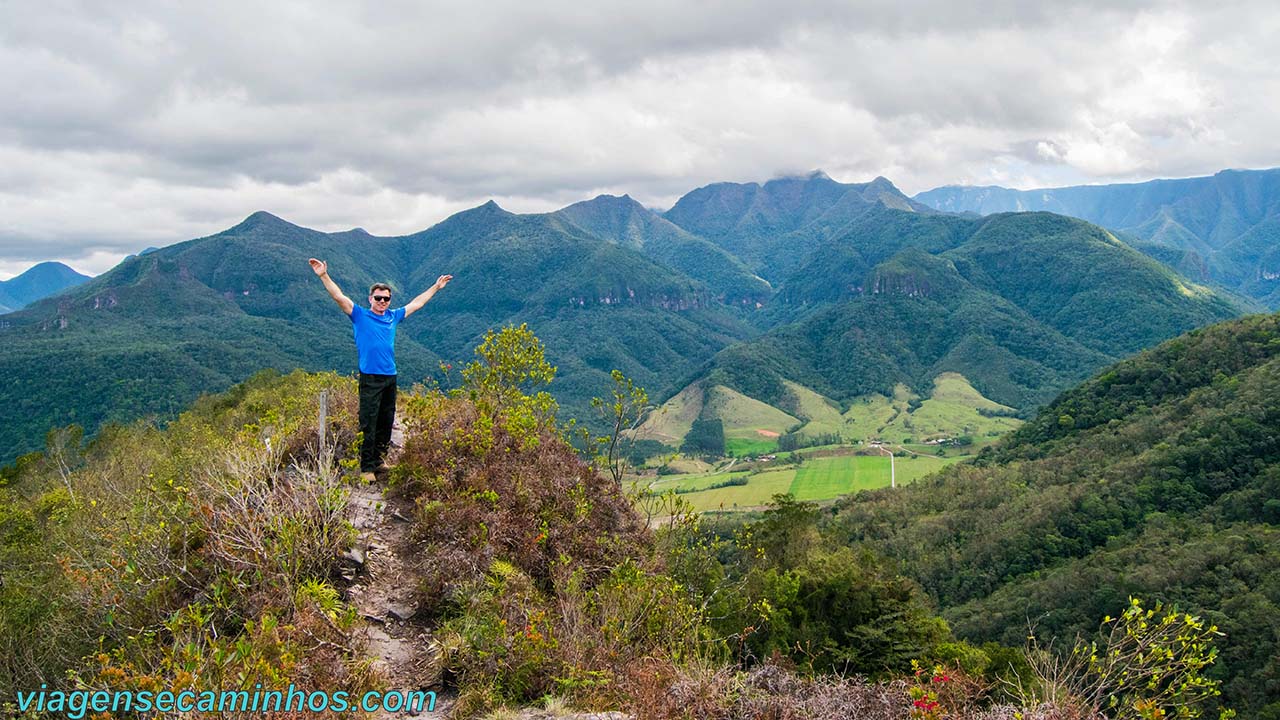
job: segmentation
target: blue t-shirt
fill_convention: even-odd
[[[405,307],[397,308],[378,315],[367,309],[359,306],[353,306],[350,318],[352,322],[359,362],[359,369],[362,374],[395,375],[397,371],[394,356],[394,347],[396,327],[405,317]]]

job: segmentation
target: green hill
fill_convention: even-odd
[[[996,187],[943,187],[918,194],[914,199],[930,207],[949,212],[993,213],[1042,210],[1080,218],[1131,236],[1142,242],[1141,249],[1196,280],[1216,282],[1274,309],[1280,306],[1280,257],[1274,253],[1277,223],[1280,219],[1280,169],[1261,170],[1225,170],[1212,176],[1140,183],[1018,190]]]
[[[718,294],[720,300],[729,304],[751,306],[768,301],[772,293],[769,284],[749,271],[738,259],[709,241],[685,231],[627,196],[617,197],[602,195],[592,200],[576,203],[552,214],[567,221],[574,228],[608,241],[637,249],[654,260],[704,282]]]
[[[931,380],[942,372],[960,372],[985,398],[1020,409],[1031,409],[1108,362],[1183,331],[1238,314],[1237,307],[1219,294],[1190,282],[1091,224],[1046,213],[1009,214],[983,219],[930,216],[879,209],[898,228],[891,243],[874,234],[855,233],[825,241],[779,289],[778,300],[765,312],[782,322],[757,339],[726,348],[715,359],[707,378],[774,405],[781,403],[787,379],[842,403],[874,392],[889,397],[901,383],[919,395],[928,394]]]
[[[1126,355],[1187,330],[1238,314],[1237,307],[1205,286],[1196,285],[1119,241],[1115,236],[1094,225],[1050,213],[996,215],[984,220],[967,243],[948,254],[975,284],[997,294],[1029,312],[1036,319],[1091,348],[1114,355]]]
[[[929,208],[911,201],[886,179],[880,177],[866,184],[845,184],[836,182],[820,171],[807,176],[775,179],[763,184],[718,183],[697,189],[683,196],[664,216],[669,221],[722,247],[770,282],[781,281],[825,239],[845,232],[846,227],[878,209],[889,208],[908,213],[931,212]]]
[[[1225,681],[1226,700],[1247,717],[1276,717],[1280,709],[1280,688],[1273,683],[1280,667],[1280,431],[1280,315],[1254,316],[1193,331],[1111,367],[1089,381],[1066,392],[1023,427],[980,456],[977,466],[956,467],[895,493],[871,492],[842,502],[833,523],[848,539],[891,557],[936,599],[955,631],[972,640],[1020,641],[1029,621],[1042,639],[1092,632],[1097,614],[1133,595],[1166,602],[1209,619],[1225,632],[1218,677]]]

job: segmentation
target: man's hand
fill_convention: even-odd
[[[337,285],[327,273],[327,263],[315,258],[310,258],[308,262],[314,272],[321,280],[330,296],[348,316],[353,312],[354,304],[349,298],[345,296]]]
[[[453,275],[440,275],[436,282],[427,290],[410,301],[405,307],[405,317],[407,317],[423,307],[438,291],[446,286],[453,279]]]

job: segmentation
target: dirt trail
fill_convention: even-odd
[[[438,661],[430,652],[430,634],[426,627],[412,621],[417,609],[413,601],[418,579],[416,572],[404,559],[412,550],[410,533],[413,503],[402,498],[385,498],[385,478],[376,482],[353,486],[350,501],[352,521],[359,535],[347,558],[356,569],[346,595],[362,616],[369,655],[375,658],[390,690],[435,690],[439,695],[434,711],[417,713],[383,711],[369,716],[378,720],[409,717],[445,717],[451,703],[439,687],[432,687],[438,679]],[[392,449],[387,462],[396,462],[403,440],[403,433],[398,424],[392,436]]]
[[[352,522],[360,536],[348,555],[349,564],[355,568],[346,595],[362,616],[369,655],[376,658],[388,690],[433,690],[438,694],[434,710],[370,713],[372,720],[390,720],[400,718],[448,718],[456,700],[455,692],[439,688],[439,659],[432,654],[429,629],[413,619],[417,609],[413,602],[419,578],[413,566],[405,560],[414,550],[411,540],[413,503],[403,498],[385,496],[385,478],[381,476],[377,482],[353,486],[349,501]],[[530,708],[514,711],[516,720],[634,720],[633,716],[620,712],[578,713],[551,712]],[[398,459],[403,443],[403,431],[397,421],[387,462],[393,465]]]

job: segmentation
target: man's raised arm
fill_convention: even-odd
[[[437,280],[433,286],[423,293],[411,300],[405,307],[405,318],[423,307],[439,290],[444,288],[453,277],[452,275],[442,275]]]
[[[346,315],[351,315],[354,305],[353,301],[345,295],[328,274],[327,269],[327,263],[311,257],[308,262],[315,273],[321,280],[329,294],[343,311]]]

